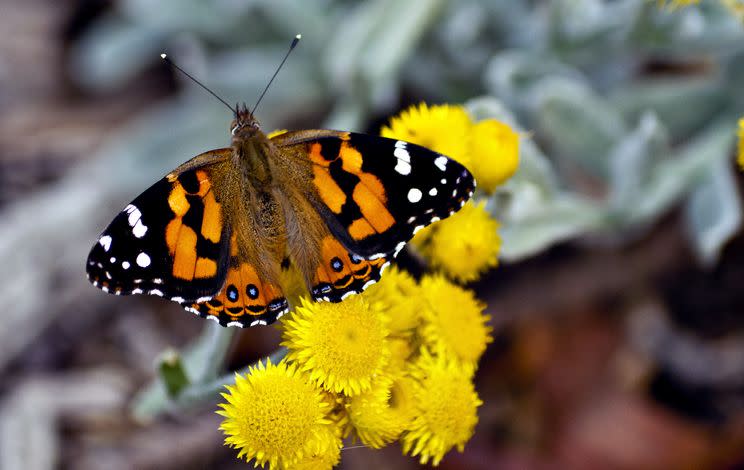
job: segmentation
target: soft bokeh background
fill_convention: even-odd
[[[490,200],[489,208],[502,224],[502,266],[472,286],[487,303],[496,335],[481,363],[476,382],[483,404],[476,433],[463,454],[449,453],[441,468],[618,468],[739,468],[744,466],[744,239],[741,234],[740,176],[734,164],[736,120],[744,113],[744,30],[742,18],[716,0],[673,11],[644,0],[441,0],[344,2],[339,0],[67,0],[4,0],[0,6],[0,297],[6,303],[0,323],[0,469],[238,468],[245,466],[223,445],[214,400],[167,403],[154,380],[156,359],[169,347],[184,352],[189,373],[208,378],[246,365],[277,347],[278,335],[272,328],[254,328],[226,338],[174,304],[151,298],[117,298],[103,294],[85,281],[84,258],[100,230],[117,211],[155,179],[194,154],[227,144],[230,115],[221,104],[165,66],[157,56],[163,51],[230,101],[254,102],[296,32],[304,38],[257,112],[264,129],[328,127],[377,133],[387,118],[413,102],[467,103],[473,115],[497,116],[523,133],[520,172]],[[416,462],[392,446],[381,451],[345,449],[340,468],[417,468]],[[227,348],[227,363],[209,360]]]

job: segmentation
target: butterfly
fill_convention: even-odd
[[[243,327],[271,324],[290,310],[281,273],[291,267],[299,272],[311,297],[316,301],[339,302],[377,282],[385,268],[419,229],[457,212],[473,194],[476,181],[465,167],[448,157],[412,143],[351,132],[328,130],[301,130],[265,136],[252,112],[244,105],[233,108],[174,63],[170,63],[233,110],[231,147],[204,152],[176,168],[129,203],[99,236],[87,259],[87,276],[94,286],[115,295],[146,294],[168,298],[194,313],[223,325]],[[290,52],[300,38],[299,34],[290,47]]]

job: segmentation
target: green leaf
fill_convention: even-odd
[[[573,238],[589,231],[594,231],[603,225],[603,214],[598,205],[589,200],[564,194],[540,206],[533,206],[531,212],[521,211],[517,208],[512,207],[514,214],[506,215],[502,212],[496,215],[502,224],[499,232],[502,239],[501,258],[507,261],[517,261],[538,253],[556,243]],[[517,192],[516,197],[521,197]]]
[[[610,155],[610,179],[608,205],[614,217],[623,220],[627,217],[627,213],[633,211],[633,204],[638,195],[646,186],[650,177],[651,171],[659,161],[669,156],[669,148],[666,130],[655,114],[649,112],[641,116],[637,128],[620,141]]]
[[[713,116],[720,111],[727,99],[721,87],[721,78],[717,73],[689,78],[684,77],[648,79],[632,82],[619,88],[611,94],[609,100],[624,116],[629,121],[635,121],[651,109],[668,129],[672,139],[676,140],[685,138],[709,122]]]
[[[724,244],[739,231],[742,221],[742,209],[734,177],[731,162],[721,159],[710,171],[708,176],[694,191],[685,205],[685,213],[688,229],[693,242],[693,246],[701,262],[708,267],[715,264]]]
[[[535,88],[534,92],[539,103],[538,125],[540,132],[556,150],[556,154],[562,159],[577,164],[583,169],[598,177],[605,179],[610,175],[608,149],[613,148],[626,133],[626,126],[620,114],[607,102],[579,81],[562,78],[549,78],[541,81]]]
[[[735,134],[734,129],[735,118],[728,116],[714,123],[688,144],[681,148],[674,157],[660,162],[652,171],[645,187],[641,190],[632,205],[633,210],[629,214],[628,224],[645,223],[658,217],[705,180],[708,176],[711,168],[730,158],[730,153]]]

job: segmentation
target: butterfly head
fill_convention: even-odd
[[[243,140],[251,138],[258,134],[260,131],[260,127],[258,122],[244,103],[241,105],[236,105],[234,117],[230,125],[231,133],[233,137],[233,141],[238,140]]]

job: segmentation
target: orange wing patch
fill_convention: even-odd
[[[360,240],[377,233],[382,233],[389,229],[397,222],[386,206],[387,202],[387,196],[384,185],[376,175],[362,170],[363,156],[349,141],[343,138],[337,149],[326,149],[327,155],[323,154],[324,148],[320,143],[316,142],[309,145],[308,152],[310,160],[314,163],[313,170],[313,182],[321,201],[334,213],[340,216],[347,199],[351,198],[358,207],[363,217],[353,221],[347,228],[353,239]],[[333,177],[329,169],[332,163],[340,160],[342,171],[358,177],[358,181],[354,186],[351,194],[347,194]]]
[[[168,204],[173,213],[174,217],[166,226],[165,237],[169,252],[173,260],[172,275],[177,279],[189,281],[195,278],[209,278],[217,275],[217,260],[198,256],[197,245],[200,236],[213,243],[218,243],[222,234],[223,228],[222,208],[216,199],[207,172],[198,170],[189,176],[189,180],[185,182],[181,180],[184,176],[173,173],[167,176],[168,181],[173,185],[168,196]],[[191,210],[198,207],[202,212],[201,223],[199,227],[193,227],[186,224],[183,219]]]
[[[314,177],[313,182],[323,203],[335,213],[340,215],[343,205],[347,199],[346,195],[329,173],[327,169],[316,165],[313,169]]]

